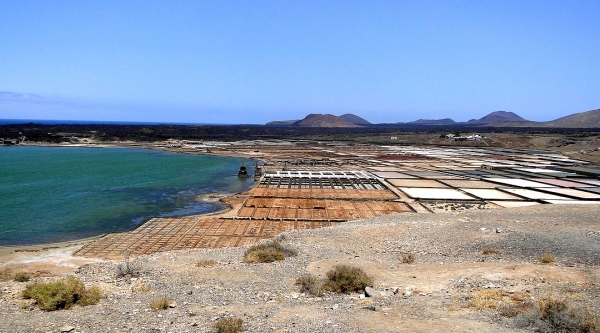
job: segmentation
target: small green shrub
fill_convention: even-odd
[[[267,263],[284,260],[287,257],[294,256],[298,253],[294,250],[283,246],[279,242],[275,241],[270,242],[256,245],[252,246],[246,251],[244,255],[243,262],[248,263]]]
[[[551,264],[555,262],[555,258],[553,254],[549,253],[544,253],[539,256],[538,261],[542,264]]]
[[[241,318],[231,317],[224,317],[217,320],[214,325],[217,333],[235,333],[242,332],[245,330],[243,326],[243,321]]]
[[[372,285],[372,280],[362,269],[346,265],[337,265],[331,270],[327,272],[327,278],[325,284],[324,289],[332,292],[343,293],[362,291],[366,287]]]
[[[295,282],[295,284],[300,286],[301,292],[320,297],[323,296],[324,288],[324,281],[315,276],[311,274],[304,274],[298,278]]]
[[[203,267],[214,266],[218,264],[217,261],[210,259],[205,259],[201,260],[200,259],[197,263],[196,261],[196,267]]]
[[[26,282],[30,281],[31,277],[31,274],[27,272],[17,272],[14,276],[13,280],[17,282]]]
[[[100,288],[96,286],[91,286],[93,287],[86,288],[86,290],[77,303],[77,304],[81,306],[85,306],[92,305],[98,303],[103,296],[102,292]]]
[[[154,311],[165,310],[169,308],[170,302],[169,298],[165,296],[155,299],[153,299],[150,304],[150,309]]]
[[[416,261],[416,257],[415,254],[408,252],[410,253],[403,253],[402,256],[402,262],[404,263],[411,264],[415,262]]]
[[[94,304],[98,302],[103,295],[98,287],[86,288],[82,281],[75,277],[71,276],[66,279],[47,283],[35,283],[27,286],[25,290],[22,292],[22,296],[27,299],[34,299],[40,309],[47,311],[63,309],[68,309],[76,304],[83,306]]]

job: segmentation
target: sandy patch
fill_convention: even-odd
[[[25,246],[5,247],[0,247],[0,271],[4,274],[13,274],[18,271],[24,271],[46,275],[61,275],[74,272],[81,265],[106,261],[106,260],[95,258],[76,257],[72,255],[91,239],[70,242]]]

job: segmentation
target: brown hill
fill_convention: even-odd
[[[503,127],[532,127],[555,128],[600,128],[600,109],[588,111],[574,114],[556,119],[551,121],[543,122],[537,122],[524,120],[524,121],[505,120],[496,121],[484,125],[488,126]]]
[[[361,127],[351,123],[339,117],[329,114],[310,114],[303,119],[292,124],[291,126],[300,127]]]
[[[600,127],[600,109],[595,109],[597,110],[593,110],[574,114],[551,121],[541,123],[542,126],[547,127],[570,128],[596,128]]]
[[[496,122],[510,122],[514,121],[519,122],[527,122],[527,120],[523,118],[512,112],[504,111],[495,111],[479,119],[474,119],[467,122],[469,124],[488,124]]]
[[[338,117],[353,124],[358,125],[370,125],[371,123],[363,118],[353,114],[345,114]]]

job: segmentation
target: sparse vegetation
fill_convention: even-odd
[[[415,262],[416,261],[416,257],[414,253],[409,252],[407,253],[403,253],[402,256],[402,262],[404,263],[411,264]]]
[[[538,259],[539,263],[544,264],[552,264],[555,262],[555,258],[553,254],[549,253],[544,253],[540,255]]]
[[[77,305],[82,306],[86,306],[96,304],[103,296],[103,294],[100,288],[96,286],[92,286],[88,288],[85,288],[85,291],[83,297],[81,297],[77,303]]]
[[[365,287],[372,285],[372,280],[362,269],[346,265],[337,265],[331,270],[327,272],[327,278],[324,285],[324,289],[332,292],[343,293],[354,292],[364,290]]]
[[[585,309],[575,308],[571,307],[567,301],[563,299],[558,299],[550,297],[540,299],[535,306],[532,306],[529,310],[519,315],[516,319],[518,325],[524,327],[536,327],[539,332],[562,332],[585,333],[600,333],[600,319]]]
[[[295,284],[300,286],[300,291],[315,296],[319,297],[323,295],[324,287],[324,281],[315,276],[311,274],[304,274],[298,278],[295,282]]]
[[[100,289],[96,287],[86,288],[82,281],[75,277],[71,276],[65,279],[57,281],[45,283],[35,283],[27,286],[25,290],[22,292],[22,296],[27,299],[34,299],[39,308],[46,311],[50,311],[62,309],[68,309],[76,304],[83,306],[91,305],[96,303],[102,298],[102,293]]]
[[[16,272],[13,278],[14,281],[19,282],[29,282],[32,276],[30,273],[26,272]]]
[[[564,299],[557,299],[553,297],[542,297],[536,302],[527,292],[522,292],[508,293],[502,290],[494,289],[486,289],[473,292],[468,306],[478,310],[497,310],[499,315],[510,318],[515,318],[516,326],[534,328],[537,332],[558,333],[566,332],[585,333],[600,333],[600,319],[585,309],[578,308],[574,308]]]
[[[298,253],[294,250],[283,246],[279,242],[275,241],[270,242],[256,245],[252,246],[246,251],[244,255],[243,262],[248,263],[267,263],[284,260],[287,257],[294,256]]]
[[[509,300],[502,303],[497,307],[499,314],[504,317],[515,317],[526,312],[534,306],[534,302],[532,298],[528,293],[524,292],[516,292],[509,295]]]
[[[468,306],[477,309],[475,310],[490,309],[496,309],[501,303],[503,298],[506,294],[506,292],[496,289],[486,289],[484,290],[478,290],[473,292]]]
[[[150,304],[150,309],[154,311],[165,310],[169,308],[170,302],[169,298],[165,296],[158,298],[152,300]]]
[[[483,255],[494,255],[499,254],[500,251],[496,248],[487,247],[483,249],[482,252]]]
[[[129,256],[127,256],[124,261],[125,262],[121,263],[117,266],[117,270],[116,274],[117,278],[128,277],[138,277],[140,274],[140,270],[138,266],[130,260]]]
[[[525,292],[511,292],[511,293],[498,289],[485,289],[483,290],[477,290],[473,292],[467,306],[479,310],[497,309],[499,314],[505,317],[514,317],[526,311],[533,306],[533,301],[531,295]]]
[[[242,332],[245,330],[243,326],[243,321],[241,318],[233,317],[222,317],[215,322],[214,326],[217,333],[235,333]]]
[[[338,265],[327,272],[325,279],[321,279],[311,274],[304,274],[297,279],[296,278],[295,284],[300,286],[300,291],[318,297],[322,296],[325,290],[338,293],[345,293],[361,291],[365,289],[365,287],[372,285],[372,280],[362,269],[346,265]]]
[[[200,259],[197,263],[196,261],[196,267],[205,267],[214,266],[218,264],[217,261],[210,259],[205,259],[201,260]]]

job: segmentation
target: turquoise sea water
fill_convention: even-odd
[[[44,243],[71,240],[94,236],[104,233],[126,231],[147,219],[156,216],[181,216],[218,211],[223,207],[218,203],[198,202],[196,198],[198,194],[219,193],[238,193],[247,189],[253,184],[253,179],[239,179],[236,174],[241,164],[254,165],[251,160],[238,158],[191,155],[139,149],[119,148],[101,148],[0,146],[0,246]]]

